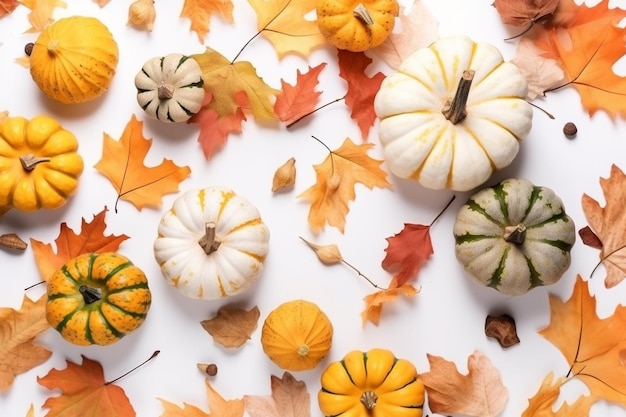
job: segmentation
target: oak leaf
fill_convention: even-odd
[[[626,369],[623,365],[623,359],[626,354],[626,306],[618,305],[611,316],[601,319],[596,314],[596,298],[590,295],[587,282],[578,274],[571,297],[564,302],[554,295],[549,297],[550,311],[550,323],[538,333],[555,346],[564,356],[570,366],[570,375],[579,379],[586,384],[592,395],[614,402],[626,405]]]
[[[371,142],[357,145],[348,138],[346,138],[340,148],[330,152],[322,163],[314,166],[316,174],[316,183],[297,196],[308,200],[311,204],[308,216],[308,222],[314,233],[319,233],[328,224],[337,228],[343,233],[349,208],[348,203],[356,198],[355,186],[358,182],[371,189],[375,187],[387,188],[392,186],[387,179],[387,173],[379,167],[383,161],[372,158],[366,154],[368,150],[374,146]]]
[[[103,142],[103,151],[101,159],[96,163],[95,168],[113,184],[118,194],[118,199],[126,200],[140,210],[147,206],[158,206],[161,202],[164,194],[177,192],[179,183],[188,177],[191,171],[187,166],[179,167],[171,160],[164,158],[159,165],[151,167],[144,166],[144,162],[152,143],[152,139],[147,139],[142,136],[143,122],[132,115],[119,141],[115,140],[105,132]]]
[[[626,236],[621,232],[626,226],[626,212],[623,207],[623,203],[626,198],[626,176],[622,170],[615,165],[612,165],[609,177],[600,179],[600,183],[605,199],[605,206],[601,207],[600,203],[585,193],[582,197],[582,208],[591,229],[601,243],[599,257],[607,272],[604,283],[607,288],[612,288],[621,282],[626,276]]]
[[[258,31],[272,44],[280,60],[289,53],[297,53],[306,58],[314,49],[328,44],[325,37],[320,32],[315,18],[307,18],[316,8],[317,0],[247,0],[257,14]]]
[[[61,223],[59,233],[55,241],[56,253],[51,243],[45,243],[31,238],[31,243],[38,269],[42,279],[45,281],[57,270],[68,261],[81,254],[86,253],[93,253],[114,252],[118,250],[122,242],[129,238],[126,234],[119,235],[105,234],[106,224],[105,219],[107,208],[105,207],[102,211],[94,216],[91,222],[87,222],[83,217],[80,231],[78,234],[68,227],[66,222]]]
[[[325,68],[327,64],[323,62],[315,67],[310,67],[306,73],[302,73],[298,69],[297,74],[296,83],[293,85],[281,80],[282,87],[281,92],[277,95],[274,107],[274,112],[281,121],[287,123],[288,125],[313,111],[321,93],[315,90],[319,83],[319,74]]]
[[[243,399],[235,399],[225,400],[213,387],[207,378],[206,383],[208,401],[211,412],[210,414],[206,413],[197,407],[186,403],[183,404],[183,408],[165,400],[159,399],[164,408],[164,412],[159,417],[243,417],[245,409]]]
[[[61,0],[18,0],[31,11],[27,15],[31,27],[25,33],[33,33],[40,32],[48,25],[55,20],[51,17],[56,7],[60,7],[64,8],[67,6],[65,2]]]
[[[188,18],[191,22],[190,30],[196,33],[199,41],[204,45],[204,40],[210,29],[210,20],[213,14],[220,16],[226,22],[230,24],[234,23],[233,14],[233,4],[231,0],[184,0],[183,7],[180,16],[182,18]]]
[[[228,305],[226,305],[219,308],[216,315],[209,319],[199,322],[202,326],[213,338],[215,342],[226,348],[236,348],[240,347],[250,339],[252,334],[257,327],[260,314],[259,308],[255,306],[249,310],[244,309]]]
[[[45,362],[53,353],[44,347],[34,343],[35,337],[50,328],[45,316],[45,307],[48,298],[44,295],[34,302],[25,295],[20,310],[4,307],[0,309],[0,392],[6,392],[11,386],[16,376],[33,368]]]
[[[586,395],[580,395],[573,403],[564,403],[554,412],[554,407],[561,393],[561,387],[568,378],[562,377],[555,379],[553,372],[549,372],[545,377],[538,391],[533,397],[529,399],[528,407],[522,413],[521,417],[588,417],[592,405],[597,401],[597,397]]]
[[[554,12],[559,4],[561,0],[494,0],[493,5],[496,9],[503,23],[514,26],[526,26],[531,25],[546,18]]]
[[[545,91],[558,87],[566,83],[565,74],[558,61],[554,59],[547,58],[542,55],[543,51],[537,47],[533,41],[523,36],[519,41],[517,45],[514,57],[509,61],[517,66],[526,77],[528,85],[528,90],[526,98],[531,101],[539,96],[543,96]]]
[[[297,380],[288,372],[284,372],[282,378],[271,375],[271,396],[264,396],[244,395],[245,408],[251,417],[310,417],[310,397],[305,382]]]
[[[393,277],[387,289],[381,289],[364,297],[365,307],[361,314],[362,322],[364,326],[368,321],[377,326],[380,322],[384,305],[388,303],[395,302],[399,296],[412,297],[416,295],[418,291],[414,286],[408,283],[399,286],[395,277]]]
[[[81,365],[67,360],[67,367],[63,369],[52,369],[44,377],[37,377],[37,382],[42,386],[50,390],[61,390],[61,395],[47,398],[42,407],[50,409],[45,417],[83,416],[102,417],[134,417],[136,414],[130,402],[123,389],[119,386],[105,381],[102,366],[98,362],[81,355],[83,360]]]
[[[503,384],[500,371],[495,368],[487,356],[479,351],[475,351],[468,358],[467,363],[468,373],[463,375],[458,370],[455,364],[439,356],[427,354],[430,367],[429,371],[420,375],[426,389],[429,408],[433,413],[444,414],[461,414],[474,417],[494,417],[500,414],[506,405],[509,397],[508,390]]]
[[[19,6],[20,2],[17,0],[0,0],[0,17],[2,17],[10,14]]]

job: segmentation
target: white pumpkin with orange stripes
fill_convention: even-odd
[[[158,226],[158,235],[153,246],[155,258],[168,282],[186,296],[197,299],[216,300],[241,293],[257,280],[261,274],[269,247],[269,229],[262,220],[259,211],[251,202],[225,187],[213,186],[205,188],[187,191],[175,200],[171,209],[163,215]]]

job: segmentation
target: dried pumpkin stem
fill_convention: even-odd
[[[91,304],[98,301],[102,299],[102,290],[99,288],[90,287],[86,285],[82,285],[79,287],[79,291],[83,297],[85,304]]]
[[[205,226],[205,235],[197,242],[203,249],[207,255],[217,250],[221,243],[216,236],[216,226],[214,222],[208,222]]]
[[[31,153],[29,154],[24,154],[19,157],[20,162],[24,170],[29,171],[33,170],[38,163],[48,162],[52,159],[48,157],[37,157]]]
[[[168,100],[172,98],[174,94],[175,89],[172,85],[164,82],[162,82],[157,89],[158,99],[161,100]]]
[[[526,236],[526,227],[522,224],[511,226],[506,226],[504,229],[504,233],[503,237],[505,241],[516,244],[523,244]]]
[[[372,410],[376,405],[378,398],[377,394],[375,392],[371,391],[364,391],[360,398],[360,402],[369,410]]]
[[[367,25],[373,25],[374,21],[366,7],[361,3],[360,3],[354,8],[353,13],[353,15]]]
[[[309,346],[305,344],[304,344],[300,346],[299,347],[297,352],[299,356],[307,356],[310,350]]]
[[[466,106],[472,82],[475,74],[475,70],[465,70],[463,73],[456,92],[454,98],[445,105],[442,111],[443,114],[451,123],[456,124],[463,120],[467,115]]]

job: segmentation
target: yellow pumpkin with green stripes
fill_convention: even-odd
[[[576,238],[574,221],[566,214],[562,200],[548,187],[537,186],[524,179],[508,179],[492,187],[486,187],[472,195],[460,209],[457,215],[453,231],[456,242],[455,249],[456,256],[470,277],[478,284],[493,288],[506,295],[522,295],[536,287],[556,283],[570,266],[571,258],[570,253]]]
[[[143,324],[151,304],[151,294],[145,273],[125,257],[116,252],[100,253],[86,253],[73,258],[56,271],[47,282],[47,292],[46,317],[49,324],[59,332],[65,340],[77,345],[111,345]]]

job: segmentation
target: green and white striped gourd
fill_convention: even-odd
[[[565,213],[562,201],[551,189],[534,185],[525,179],[508,179],[492,187],[484,188],[471,196],[458,212],[453,231],[456,242],[455,249],[457,258],[471,278],[481,285],[493,288],[506,295],[521,295],[538,286],[549,285],[557,282],[569,267],[571,260],[570,253],[576,238],[574,221]]]
[[[137,102],[149,117],[165,122],[184,122],[201,109],[205,95],[202,71],[197,61],[191,57],[175,53],[160,57],[156,57],[147,61],[135,77],[135,85],[137,89]]]

